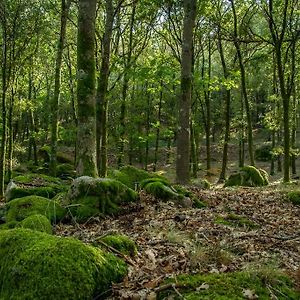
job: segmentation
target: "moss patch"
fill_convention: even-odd
[[[99,296],[107,291],[113,282],[120,282],[126,273],[126,266],[124,262],[112,255],[73,239],[67,238],[61,238],[35,231],[24,229],[14,229],[0,232],[0,299],[7,299],[85,299],[104,298]]]
[[[38,214],[36,214],[28,217],[21,221],[17,226],[18,227],[20,227],[38,231],[43,232],[50,234],[52,234],[52,226],[49,220],[46,216]]]
[[[287,196],[289,201],[295,205],[300,205],[300,191],[292,191],[290,192],[289,192]]]
[[[15,199],[6,204],[7,209],[6,218],[6,222],[17,221],[21,221],[28,217],[32,215],[40,214],[45,216],[49,219],[52,224],[58,222],[64,218],[66,211],[56,202],[52,200],[45,198],[37,196],[29,196],[26,197]]]
[[[189,300],[208,299],[228,300],[247,299],[244,294],[246,290],[253,291],[258,297],[258,299],[270,299],[270,289],[273,295],[275,295],[277,299],[299,299],[300,293],[295,290],[291,281],[286,275],[281,272],[273,269],[266,277],[264,272],[241,272],[221,274],[189,275],[181,275],[176,277],[177,287],[184,298]],[[159,299],[165,299],[169,295],[174,295],[175,299],[179,299],[177,294],[175,294],[173,289],[166,293],[161,293]]]
[[[120,205],[135,201],[138,199],[138,194],[127,186],[116,180],[107,178],[95,178],[84,176],[74,180],[67,195],[66,199],[70,207],[71,214],[75,217],[78,222],[83,222],[94,216],[101,214],[114,214],[120,211]]]
[[[76,173],[73,165],[71,164],[65,163],[63,164],[59,164],[56,169],[56,176],[62,179],[66,179],[73,178],[76,176]]]
[[[259,225],[255,223],[243,216],[236,215],[236,214],[231,213],[224,217],[220,216],[218,216],[215,221],[218,224],[222,224],[234,227],[244,227],[252,229],[256,229],[259,228]]]
[[[101,241],[117,250],[126,255],[128,255],[132,257],[136,255],[137,253],[137,248],[135,242],[134,242],[128,237],[124,235],[108,235],[102,238],[101,237]]]

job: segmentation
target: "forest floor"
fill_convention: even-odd
[[[278,191],[275,185],[264,188],[244,188],[228,189],[214,188],[210,190],[201,190],[197,188],[191,188],[198,198],[207,203],[207,207],[201,209],[189,208],[178,208],[171,202],[165,203],[141,192],[141,201],[126,208],[123,214],[114,218],[94,219],[85,224],[78,224],[72,225],[60,224],[56,226],[56,234],[62,236],[72,236],[88,243],[92,243],[100,237],[113,232],[125,234],[132,238],[138,246],[138,255],[132,258],[126,257],[129,267],[129,274],[122,283],[114,285],[112,299],[155,299],[157,293],[161,290],[166,278],[176,278],[180,274],[211,273],[225,273],[268,266],[281,269],[294,277],[300,265],[300,208],[286,201],[285,191]]]

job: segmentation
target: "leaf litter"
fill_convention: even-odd
[[[115,217],[95,218],[84,224],[76,224],[72,225],[60,224],[56,226],[56,234],[63,236],[72,236],[88,243],[93,243],[102,236],[112,233],[120,233],[128,236],[135,241],[138,247],[138,255],[130,260],[128,275],[122,283],[113,285],[111,299],[156,299],[157,294],[164,289],[173,288],[176,294],[180,294],[175,285],[165,284],[165,279],[172,278],[176,280],[176,276],[183,274],[210,273],[222,273],[243,270],[256,265],[263,265],[273,261],[282,269],[290,274],[295,274],[300,265],[300,208],[285,201],[285,195],[278,191],[243,188],[231,190],[224,189],[204,190],[196,188],[190,188],[200,200],[207,202],[207,207],[199,209],[193,208],[180,208],[172,202],[161,202],[153,197],[141,192],[141,201],[137,204],[132,204],[124,208],[124,214]],[[247,226],[247,222],[237,227],[235,222],[230,223],[233,214],[247,220],[256,226]],[[244,294],[246,299],[256,299],[255,291],[245,290]],[[198,289],[205,289],[210,287],[204,283]],[[228,221],[223,223],[217,222],[218,217]]]

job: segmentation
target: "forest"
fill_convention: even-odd
[[[140,300],[173,299],[300,299],[300,155],[298,137],[300,130],[300,47],[300,4],[297,0],[0,0],[0,106],[0,299],[43,299],[47,300],[106,299]]]

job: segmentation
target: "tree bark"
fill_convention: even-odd
[[[81,176],[83,175],[95,177],[98,175],[96,161],[96,114],[95,91],[95,32],[96,0],[79,0],[78,28],[77,43],[77,59],[78,79],[77,88],[78,110],[77,151],[77,159],[76,166],[77,176]]]
[[[181,66],[181,97],[179,103],[179,124],[177,138],[176,176],[176,181],[181,184],[187,184],[190,180],[189,164],[190,162],[190,118],[191,104],[192,82],[192,72],[193,50],[193,33],[195,25],[197,1],[195,0],[183,0],[184,10],[184,17],[182,49]]]
[[[107,108],[108,104],[107,97],[107,91],[109,72],[110,57],[111,47],[111,43],[114,17],[113,0],[106,0],[106,15],[105,30],[103,38],[103,42],[102,57],[100,73],[98,79],[98,85],[96,101],[97,125],[97,156],[98,172],[101,177],[106,177],[107,173]]]

